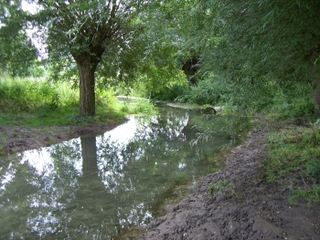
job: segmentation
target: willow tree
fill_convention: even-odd
[[[207,20],[211,18],[213,23],[220,19],[222,23],[218,30],[220,40],[218,44],[209,46],[204,53],[203,65],[203,72],[218,71],[223,74],[225,79],[229,79],[239,87],[238,95],[241,103],[245,97],[256,95],[256,99],[261,99],[262,104],[269,104],[273,97],[271,92],[273,87],[286,91],[292,96],[303,87],[307,89],[304,93],[306,102],[312,100],[312,87],[315,94],[314,100],[317,111],[320,105],[320,71],[319,67],[320,45],[320,25],[318,21],[318,13],[320,9],[320,2],[311,0],[283,1],[253,0],[227,0],[219,1],[203,0],[201,4],[202,9],[197,16],[199,22],[205,14]],[[204,25],[204,32],[217,34],[208,30],[210,25]],[[253,104],[253,99],[246,98],[248,105]],[[262,100],[268,93],[269,96]]]
[[[59,61],[63,57],[68,56],[72,56],[77,65],[79,77],[80,95],[80,115],[85,116],[91,116],[95,115],[95,75],[98,65],[102,60],[111,61],[118,55],[129,49],[131,44],[134,40],[132,36],[134,32],[132,26],[136,15],[140,6],[140,1],[122,0],[97,0],[89,1],[67,0],[38,0],[37,2],[41,10],[37,14],[46,34],[46,41],[48,45],[49,55]],[[112,56],[104,56],[107,53]],[[110,49],[114,49],[113,53]]]
[[[15,0],[13,1],[4,1],[0,3],[0,68],[2,71],[14,76],[18,75],[21,76],[28,74],[28,67],[33,63],[36,58],[36,50],[26,32],[27,28],[26,22],[29,14],[22,9],[20,0]]]

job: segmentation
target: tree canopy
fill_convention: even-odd
[[[28,27],[26,23],[27,23],[28,13],[22,10],[20,1],[17,0],[13,1],[1,1],[0,6],[0,70],[5,71],[14,76],[19,75],[27,75],[28,71],[28,67],[33,63],[37,56],[36,50],[26,32]]]
[[[112,63],[119,55],[126,54],[131,51],[130,47],[134,39],[134,20],[141,3],[137,1],[109,0],[83,1],[75,1],[71,0],[61,1],[55,1],[39,0],[38,3],[43,9],[38,13],[39,21],[47,30],[47,41],[50,58],[59,59],[72,56],[77,65],[80,82],[80,115],[95,115],[95,75],[97,67],[103,58],[107,58]],[[121,76],[122,69],[114,69],[118,76]],[[118,61],[118,67],[124,63]]]
[[[212,101],[204,100],[212,104],[219,99],[243,106],[256,105],[258,110],[275,101],[273,96],[281,94],[286,95],[285,91],[297,92],[296,96],[307,93],[304,89],[315,89],[314,99],[318,108],[320,101],[317,92],[319,88],[319,71],[317,66],[320,50],[319,46],[320,26],[317,22],[317,15],[320,5],[317,1],[306,0],[290,1],[279,1],[189,0],[159,1],[103,0],[87,1],[65,0],[33,0],[39,7],[37,13],[32,16],[22,11],[19,0],[5,2],[1,5],[2,19],[0,51],[1,56],[9,56],[6,45],[10,37],[15,36],[17,47],[10,45],[11,49],[33,50],[23,30],[28,22],[41,29],[48,48],[49,57],[57,63],[64,64],[67,57],[76,63],[80,81],[80,115],[95,115],[95,96],[96,74],[103,75],[104,79],[113,79],[127,83],[147,75],[153,80],[147,84],[150,89],[159,89],[166,86],[173,86],[168,83],[183,70],[187,74],[193,89],[206,88],[200,95],[211,97]],[[19,51],[14,50],[8,62],[13,63]],[[313,94],[309,93],[305,98],[309,100]],[[288,96],[287,101],[291,101]]]
[[[226,100],[237,106],[241,105],[245,108],[256,105],[258,110],[273,103],[276,95],[283,94],[282,101],[289,102],[293,99],[285,99],[286,91],[290,91],[291,97],[295,96],[301,98],[301,94],[305,94],[305,101],[311,100],[312,94],[301,89],[318,89],[318,83],[319,75],[317,65],[319,54],[319,42],[320,26],[317,22],[317,13],[320,7],[318,1],[268,1],[264,0],[254,1],[241,1],[227,0],[221,1],[204,0],[195,1],[188,13],[177,21],[178,13],[174,19],[178,24],[178,29],[188,29],[179,32],[183,37],[182,49],[196,50],[199,59],[197,76],[201,79],[206,81],[205,88],[213,87],[221,92],[221,85],[229,91]],[[181,10],[177,4],[176,9],[172,11],[177,13]],[[319,97],[315,96],[317,106],[319,103]],[[210,90],[212,94],[217,92]]]

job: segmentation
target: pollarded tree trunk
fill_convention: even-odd
[[[82,116],[94,116],[95,114],[95,72],[97,65],[90,56],[84,56],[80,57],[76,57],[75,59],[77,64],[79,74],[80,82],[80,110],[79,114]]]
[[[85,177],[94,175],[98,170],[97,163],[97,156],[96,137],[94,136],[83,136],[80,138],[81,142],[82,156],[83,161],[83,165],[82,170],[84,178]]]

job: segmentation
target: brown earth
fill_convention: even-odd
[[[155,219],[147,226],[147,232],[138,239],[176,239],[204,240],[249,239],[295,239],[299,240],[314,239],[320,239],[320,203],[308,206],[302,201],[293,206],[289,205],[290,190],[287,184],[289,179],[282,179],[272,182],[267,180],[261,165],[265,155],[264,147],[266,140],[266,131],[260,129],[254,131],[250,134],[247,142],[233,150],[233,153],[226,157],[226,167],[201,179],[195,193],[186,197],[176,205],[167,207],[167,212],[166,216]],[[210,183],[220,185],[224,182],[223,186],[211,196],[208,190]]]
[[[0,127],[0,146],[2,146],[2,152],[0,151],[1,155],[14,153],[37,148],[47,146],[81,136],[82,135],[92,134],[94,135],[98,134],[103,133],[116,127],[119,124],[107,123],[96,123],[92,122],[87,124],[84,126],[76,126],[72,125],[68,126],[59,126],[35,128],[25,128],[18,126],[12,126]]]
[[[282,179],[275,181],[268,181],[261,166],[265,155],[264,147],[266,142],[266,130],[258,129],[250,133],[247,142],[233,150],[231,154],[226,157],[226,167],[201,179],[195,192],[187,196],[179,203],[173,206],[167,206],[167,215],[153,220],[146,228],[146,232],[138,239],[192,239],[196,240],[215,239],[297,239],[301,240],[308,239],[320,239],[320,203],[307,206],[305,202],[301,201],[290,207],[288,200],[290,194],[289,179]],[[116,124],[102,124],[92,123],[85,126],[72,126],[25,129],[17,126],[13,127],[0,127],[0,144],[3,148],[2,154],[7,154],[49,145],[86,134],[98,134],[114,128]],[[212,197],[207,189],[211,183],[217,186],[221,186],[220,191],[216,190]]]

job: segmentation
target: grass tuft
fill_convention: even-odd
[[[296,198],[301,197],[305,198],[308,203],[320,200],[319,198],[320,188],[319,184],[320,174],[320,135],[318,126],[311,123],[309,127],[300,127],[291,125],[277,132],[271,132],[268,137],[267,154],[267,158],[264,164],[268,179],[273,180],[286,178],[290,176],[295,176],[294,186],[291,187],[292,191],[292,196],[289,200],[292,204]]]

